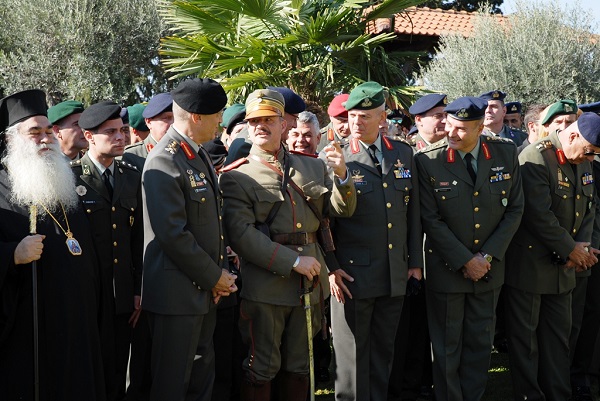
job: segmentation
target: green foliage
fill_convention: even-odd
[[[598,36],[590,34],[593,30],[590,17],[575,8],[562,9],[556,1],[539,3],[522,1],[517,3],[517,13],[508,16],[508,24],[501,24],[495,18],[482,14],[476,24],[474,33],[471,37],[447,36],[442,39],[436,56],[423,71],[420,81],[429,88],[447,93],[451,99],[467,95],[477,95],[493,89],[501,89],[508,92],[508,101],[519,100],[526,104],[554,102],[563,98],[571,98],[580,104],[600,100],[600,45]]]
[[[157,50],[162,28],[154,0],[3,0],[0,4],[0,53],[0,85],[6,94],[29,88],[41,88],[47,92],[53,104],[69,98],[75,98],[88,104],[103,99],[132,103],[149,96],[166,82],[158,62]]]
[[[381,46],[395,37],[390,32],[374,36],[367,33],[367,24],[377,18],[388,17],[418,3],[422,0],[386,0],[374,6],[365,0],[160,0],[159,12],[171,30],[171,35],[161,39],[160,56],[165,68],[176,77],[203,76],[219,80],[228,92],[231,101],[243,101],[249,92],[266,85],[287,86],[293,89],[307,100],[324,106],[338,91],[348,91],[364,80],[374,80],[391,88],[390,92],[403,104],[409,104],[416,89],[405,87],[407,79],[401,67],[406,56],[402,54],[387,54]]]

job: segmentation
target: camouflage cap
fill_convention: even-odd
[[[345,102],[344,106],[346,110],[358,109],[359,110],[369,110],[374,109],[382,105],[385,101],[384,88],[377,82],[370,81],[359,85],[351,91],[347,101]]]
[[[285,110],[285,101],[283,95],[274,90],[266,89],[259,89],[251,93],[248,97],[245,104],[246,110],[246,119],[262,117],[274,116],[283,117]]]
[[[567,99],[563,99],[550,105],[544,118],[541,122],[542,126],[543,125],[550,123],[553,118],[558,115],[577,114],[578,108],[576,102],[572,100]]]

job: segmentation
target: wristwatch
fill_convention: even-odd
[[[488,263],[492,263],[493,257],[491,255],[481,252],[479,252],[482,257],[488,261]]]

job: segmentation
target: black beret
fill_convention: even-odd
[[[497,100],[504,101],[504,100],[507,95],[506,93],[499,90],[494,90],[480,95],[479,98],[480,98],[487,101],[490,100]]]
[[[171,111],[172,107],[173,99],[170,92],[165,93],[160,93],[151,98],[142,113],[144,118],[152,118],[166,111]]]
[[[85,130],[92,130],[98,127],[106,121],[114,119],[120,119],[121,106],[111,101],[104,101],[92,105],[85,110],[81,115],[79,119],[79,126]]]
[[[519,102],[508,102],[510,103],[506,103],[507,112],[505,113],[509,114],[513,114],[516,113],[521,114],[522,112],[522,104]]]
[[[417,115],[425,113],[430,110],[436,107],[442,107],[448,105],[447,95],[443,94],[427,94],[416,101],[409,109],[409,113],[413,115]]]
[[[267,89],[273,90],[280,93],[283,97],[285,102],[285,112],[292,114],[298,114],[306,110],[306,105],[303,99],[291,89],[284,87],[276,87],[268,86]]]
[[[484,117],[487,106],[487,101],[479,97],[463,97],[455,100],[446,106],[444,110],[451,117],[457,120],[465,121],[469,121],[481,119]]]
[[[212,162],[215,167],[223,163],[228,154],[227,148],[225,146],[222,141],[218,139],[215,139],[202,144],[203,148],[209,153]]]
[[[182,81],[172,92],[173,101],[179,106],[185,110],[191,113],[207,115],[214,114],[224,109],[227,103],[227,96],[222,86],[217,82],[208,78],[199,79],[199,78]]]
[[[12,126],[31,117],[39,115],[47,116],[47,111],[46,96],[44,92],[40,90],[34,89],[15,93],[0,100],[0,133],[8,127]]]
[[[585,112],[578,118],[577,123],[578,129],[580,134],[591,144],[596,147],[600,147],[600,117],[598,114],[591,112]]]
[[[584,112],[591,112],[600,113],[600,102],[593,102],[595,103],[583,104],[579,105],[578,107]]]

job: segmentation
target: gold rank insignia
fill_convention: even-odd
[[[352,173],[352,178],[354,183],[357,184],[364,184],[367,183],[363,181],[364,175],[360,175],[360,170],[353,170]]]
[[[362,101],[361,106],[362,107],[370,107],[372,104],[371,100],[368,98],[366,98]]]
[[[83,174],[86,175],[90,175],[91,173],[89,165],[84,165],[83,168]]]
[[[457,117],[462,118],[468,118],[469,116],[469,114],[467,110],[463,108],[456,113],[455,113]]]
[[[173,155],[176,153],[177,148],[178,144],[176,140],[171,140],[167,145],[165,148],[166,151]]]

